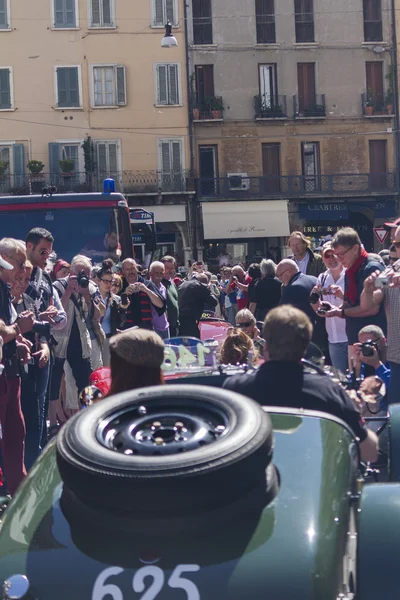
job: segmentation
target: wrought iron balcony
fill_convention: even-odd
[[[311,176],[302,175],[249,177],[242,174],[223,178],[203,178],[197,179],[197,193],[199,198],[203,200],[228,199],[236,199],[240,200],[261,198],[302,197],[310,196],[335,197],[357,196],[394,193],[398,193],[398,179],[396,173],[347,174],[335,174]]]
[[[287,118],[287,114],[286,95],[272,95],[260,94],[254,97],[255,117],[257,119],[268,119]]]
[[[394,102],[393,93],[387,92],[385,95],[381,94],[375,94],[369,91],[362,94],[361,97],[362,107],[362,111],[364,116],[369,116],[392,115],[394,114],[393,107]]]
[[[102,192],[104,178],[111,177],[115,180],[116,190],[128,195],[142,195],[147,194],[152,195],[182,193],[190,189],[189,172],[183,171],[175,173],[164,173],[160,171],[123,171],[115,173],[108,173],[90,174],[74,172],[70,173],[47,173],[19,175],[7,174],[0,176],[0,195],[12,195],[41,194],[43,189],[53,186],[57,189],[57,193],[65,193]]]
[[[194,101],[193,106],[193,117],[194,121],[205,120],[221,120],[223,117],[224,106],[222,97],[206,97],[202,102]]]
[[[312,95],[305,96],[293,95],[293,106],[294,114],[296,118],[305,118],[309,117],[316,118],[322,118],[326,117],[326,109],[325,94],[316,94]]]

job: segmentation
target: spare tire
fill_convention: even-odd
[[[106,399],[74,416],[61,430],[57,438],[57,462],[64,484],[79,500],[88,506],[116,510],[181,514],[182,509],[190,509],[215,507],[242,497],[265,480],[267,467],[272,458],[273,434],[270,419],[258,404],[243,396],[229,391],[194,385],[171,385],[152,387],[123,393]]]

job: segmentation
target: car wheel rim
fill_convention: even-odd
[[[113,451],[127,455],[138,456],[171,455],[189,451],[214,443],[219,439],[227,434],[230,428],[230,414],[219,407],[211,407],[207,404],[192,399],[188,400],[190,407],[183,408],[173,404],[169,404],[164,398],[139,406],[131,407],[108,416],[100,422],[97,428],[96,437],[100,444]]]

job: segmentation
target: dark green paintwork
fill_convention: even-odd
[[[389,474],[390,472],[390,481],[395,482],[400,482],[400,404],[389,405],[389,415],[390,415],[388,427],[389,427],[390,453],[389,459],[390,465]]]
[[[175,529],[166,537],[148,534],[143,522],[133,523],[114,537],[104,529],[100,518],[92,538],[81,525],[71,529],[58,504],[62,488],[55,460],[55,446],[51,445],[34,468],[5,514],[0,533],[0,583],[7,577],[16,573],[26,574],[40,600],[92,599],[92,590],[97,575],[109,565],[124,565],[125,572],[109,580],[123,589],[123,600],[140,600],[144,594],[132,591],[132,577],[136,569],[143,566],[138,557],[150,552],[161,557],[157,565],[164,570],[167,578],[176,564],[200,564],[201,570],[187,576],[199,588],[201,600],[222,600],[309,599],[334,600],[340,590],[341,572],[347,534],[350,505],[348,494],[355,485],[356,469],[352,436],[348,430],[333,420],[303,415],[271,414],[275,435],[274,463],[278,469],[281,482],[280,491],[272,503],[261,511],[237,505],[237,509],[220,509],[221,519],[216,525],[207,526],[207,515],[201,515],[203,526],[192,532],[186,542],[185,533]],[[161,600],[185,600],[186,592],[165,587],[157,598]]]

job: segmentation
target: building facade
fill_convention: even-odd
[[[205,256],[214,264],[222,246],[226,247],[235,260],[255,260],[267,255],[277,258],[290,230],[299,229],[316,241],[347,223],[358,230],[368,250],[374,247],[373,228],[396,214],[397,182],[397,156],[395,140],[394,72],[393,38],[391,0],[339,0],[333,4],[328,0],[235,0],[228,3],[215,0],[191,0],[188,19],[190,79],[193,128],[193,147],[198,180],[199,215],[202,219]]]
[[[187,192],[190,163],[188,125],[184,6],[182,0],[42,0],[27,3],[22,0],[0,0],[0,194],[40,192],[44,184],[52,184],[60,191],[99,191],[105,177],[115,178],[117,189],[125,193],[131,207],[140,206],[154,211],[159,232],[160,252],[180,253],[191,244],[186,209],[194,193]],[[167,20],[171,22],[179,47],[165,49],[160,46]],[[139,235],[134,241],[138,259],[142,258],[144,241]],[[41,169],[31,160],[43,163]]]

